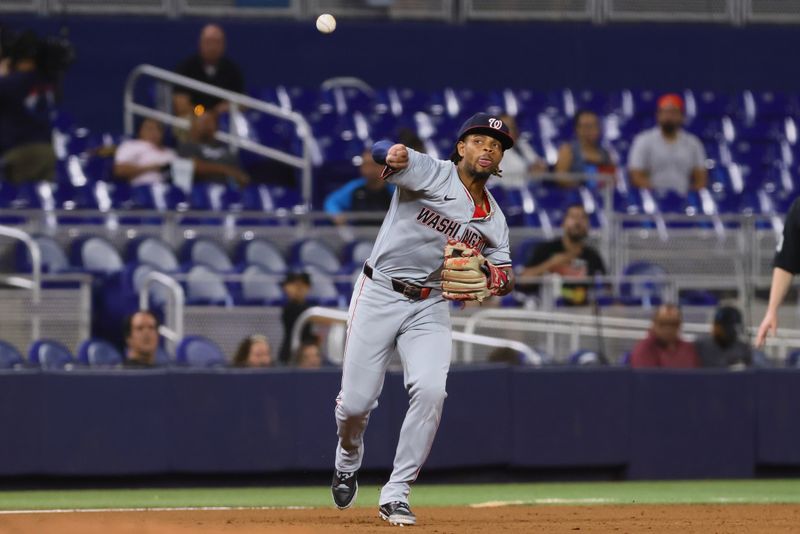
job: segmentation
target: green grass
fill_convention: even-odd
[[[737,481],[658,482],[572,483],[441,485],[421,484],[413,489],[412,502],[415,506],[457,506],[493,501],[508,501],[526,504],[550,504],[713,503],[800,503],[800,480],[743,480]],[[0,510],[30,509],[203,507],[283,507],[287,506],[324,507],[332,506],[328,487],[279,487],[275,488],[221,488],[41,491],[0,491]],[[379,490],[378,486],[363,486],[360,490],[357,506],[376,506]]]

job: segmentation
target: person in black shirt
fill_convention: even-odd
[[[775,335],[777,328],[777,311],[786,296],[791,285],[793,276],[800,271],[800,198],[794,200],[785,219],[783,235],[778,245],[774,261],[774,266],[769,301],[766,313],[759,328],[755,343],[756,347],[762,347],[768,335]]]
[[[293,328],[299,316],[307,309],[312,306],[306,300],[312,284],[309,275],[304,272],[295,272],[287,275],[282,285],[287,298],[282,311],[282,320],[284,328],[284,334],[282,344],[279,353],[279,359],[282,365],[289,365],[292,356],[291,347],[291,337]],[[310,324],[306,324],[301,333],[301,342],[314,338]]]
[[[244,79],[238,66],[231,60],[225,56],[225,34],[221,27],[215,24],[208,24],[203,29],[200,36],[198,54],[192,56],[183,61],[176,70],[177,73],[217,87],[239,93],[244,92]],[[196,106],[203,106],[196,112],[200,115],[203,111],[226,112],[229,104],[218,97],[176,86],[173,93],[173,111],[176,116],[189,116],[194,112]]]
[[[28,31],[20,36],[8,57],[0,61],[0,159],[6,180],[18,184],[26,182],[51,181],[55,180],[56,157],[51,141],[52,137],[50,120],[55,108],[55,84],[41,72],[37,63],[37,38],[33,32]]]
[[[567,208],[562,225],[563,234],[561,238],[538,245],[534,250],[530,258],[526,261],[523,276],[528,277],[540,276],[551,273],[571,278],[587,277],[606,274],[606,270],[602,259],[597,251],[585,243],[588,236],[589,222],[588,216],[582,205],[574,205]],[[563,284],[561,296],[568,305],[583,305],[588,303],[588,292],[586,284]]]
[[[389,209],[394,191],[394,186],[380,177],[384,167],[374,161],[371,154],[371,150],[365,150],[362,156],[362,161],[360,167],[361,177],[352,180],[328,195],[324,202],[324,209],[326,213],[332,216],[335,223],[340,225],[348,223],[346,212],[368,212],[373,211],[385,214]],[[381,220],[361,221],[354,220],[351,224],[379,224]]]

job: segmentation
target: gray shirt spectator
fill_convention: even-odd
[[[694,169],[703,166],[706,158],[704,149],[698,138],[692,134],[684,131],[679,131],[673,140],[666,140],[658,126],[639,134],[635,139],[629,154],[628,166],[632,169],[639,169],[648,171],[652,188],[662,191],[667,190],[674,190],[684,195],[690,190],[690,178]]]
[[[753,364],[754,354],[750,345],[742,341],[744,329],[744,321],[741,313],[737,308],[730,306],[721,306],[715,313],[711,331],[711,335],[700,339],[695,342],[695,348],[698,354],[701,367],[708,368],[721,368],[749,366]]]
[[[682,129],[684,118],[684,106],[682,98],[676,94],[668,94],[661,97],[658,102],[657,119],[658,127],[640,133],[635,139],[629,155],[628,164],[631,184],[638,188],[651,188],[660,191],[672,190],[684,195],[691,189],[696,190],[705,187],[707,180],[707,171],[704,164],[705,156],[704,149],[698,138]]]

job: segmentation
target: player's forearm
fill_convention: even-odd
[[[775,267],[773,270],[772,282],[768,307],[768,311],[776,313],[784,299],[791,285],[793,274],[779,267]]]

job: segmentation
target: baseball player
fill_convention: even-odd
[[[759,347],[763,346],[769,334],[775,335],[777,328],[777,313],[779,307],[788,293],[794,275],[800,272],[800,198],[796,198],[793,202],[785,218],[783,235],[778,244],[775,257],[770,295],[767,310],[760,326],[756,337],[755,346]]]
[[[350,508],[358,492],[357,476],[364,454],[363,435],[371,412],[376,406],[383,385],[385,372],[395,349],[400,355],[410,402],[400,433],[392,474],[380,493],[379,516],[395,525],[413,525],[417,521],[408,504],[409,490],[429,452],[441,418],[452,347],[448,300],[481,301],[490,296],[508,294],[513,287],[508,228],[503,213],[485,186],[490,176],[497,173],[504,152],[514,145],[507,126],[499,119],[480,112],[463,123],[450,161],[440,161],[396,143],[382,142],[373,146],[373,157],[385,166],[382,176],[397,187],[373,249],[354,288],[349,313],[341,389],[334,409],[339,434],[331,493],[338,509]]]

